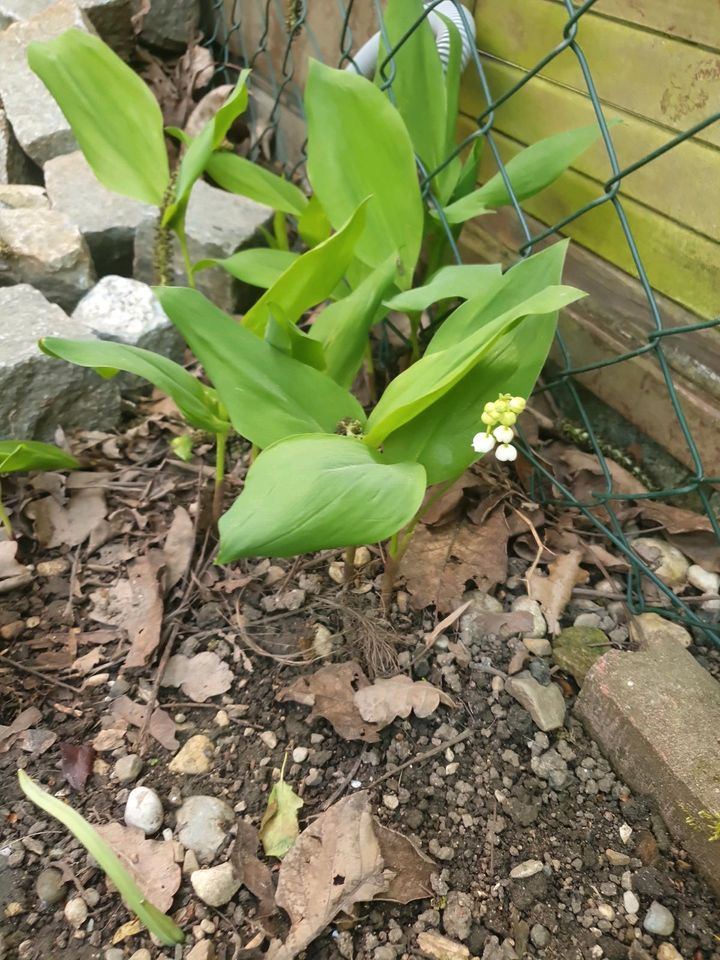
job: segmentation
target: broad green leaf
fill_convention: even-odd
[[[266,856],[281,858],[290,850],[299,834],[298,811],[305,803],[284,780],[284,763],[280,780],[273,785],[260,826],[259,835]]]
[[[313,247],[327,239],[332,234],[332,227],[316,195],[312,194],[309,199],[307,206],[298,219],[297,226],[301,238],[308,248]]]
[[[357,250],[359,240],[365,228],[368,201],[363,201],[346,222],[333,236],[296,259],[245,315],[242,322],[246,328],[262,337],[268,319],[270,303],[280,307],[291,322],[297,322],[307,310],[331,296],[347,269]]]
[[[149,902],[109,845],[82,815],[66,803],[48,793],[26,775],[23,770],[18,770],[18,779],[20,787],[29,800],[68,829],[100,867],[120,894],[125,904],[156,938],[168,946],[184,942],[184,934],[172,919]]]
[[[159,354],[130,345],[100,340],[70,340],[47,336],[38,343],[44,353],[84,367],[94,368],[102,377],[111,377],[121,370],[142,377],[172,398],[183,416],[192,426],[215,434],[228,432],[230,424],[220,411],[215,393],[177,363]]]
[[[517,200],[521,202],[535,195],[553,183],[583,153],[600,137],[601,133],[598,124],[563,132],[541,140],[520,152],[504,166]],[[456,224],[511,203],[511,199],[502,176],[499,172],[483,186],[445,208],[445,215],[449,223]]]
[[[54,445],[35,441],[19,440],[1,440],[0,445],[0,474],[25,471],[77,469],[80,465],[77,460],[72,456]]]
[[[277,350],[216,307],[199,292],[189,288],[157,287],[155,292],[163,308],[201,363],[214,386],[237,432],[262,448],[290,436],[311,433],[332,433],[343,418],[350,417],[365,423],[365,415],[357,400],[325,374]]]
[[[471,447],[471,439],[480,428],[480,415],[486,402],[497,399],[498,394],[507,392],[527,398],[532,391],[550,348],[557,324],[557,311],[548,314],[527,316],[513,329],[501,337],[480,363],[440,399],[387,437],[382,445],[386,456],[393,461],[417,461],[426,468],[429,485],[444,482],[460,475],[478,456]],[[567,241],[563,241],[514,266],[506,276],[514,275],[513,285],[505,288],[497,302],[487,307],[493,316],[508,306],[561,281]],[[481,314],[477,321],[485,322]]]
[[[28,64],[46,86],[65,116],[88,163],[101,183],[114,192],[160,207],[170,180],[161,109],[151,91],[135,72],[98,38],[75,29],[71,29],[52,40],[28,44]]]
[[[222,144],[232,124],[247,108],[248,94],[246,83],[250,71],[246,69],[241,71],[235,86],[225,102],[205,125],[198,135],[188,143],[185,137],[186,147],[179,166],[174,201],[168,206],[163,215],[163,224],[174,224],[183,220],[193,185],[201,177],[213,154]]]
[[[305,94],[305,105],[308,124],[308,175],[314,191],[333,226],[338,229],[366,197],[373,196],[368,213],[367,227],[357,245],[357,257],[375,268],[396,251],[405,270],[399,285],[406,287],[410,285],[422,242],[424,216],[411,141],[400,114],[374,84],[357,74],[330,68],[311,59]]]
[[[350,294],[325,308],[315,320],[310,329],[309,336],[323,343],[327,373],[339,384],[349,389],[361,364],[367,347],[370,328],[381,319],[387,311],[382,305],[382,299],[393,283],[396,271],[396,257],[392,256],[371,272]]]
[[[309,202],[301,190],[291,182],[267,170],[254,162],[225,151],[220,151],[213,154],[206,166],[207,173],[218,185],[229,192],[243,196],[277,210],[297,216],[302,214]]]
[[[502,275],[501,265],[471,265],[453,265],[440,268],[423,286],[399,293],[386,302],[386,306],[394,310],[404,312],[420,312],[437,302],[448,298],[467,299],[474,299],[495,286]]]
[[[274,284],[285,271],[297,260],[299,255],[293,252],[266,248],[254,248],[241,251],[225,259],[207,259],[197,262],[194,266],[194,273],[213,267],[220,267],[242,282],[266,289]]]
[[[463,198],[472,191],[477,182],[485,141],[478,138],[473,142],[466,159],[464,162],[452,195],[453,200]]]
[[[326,362],[322,344],[304,332],[295,324],[290,322],[279,308],[274,308],[270,305],[270,314],[265,331],[265,341],[285,354],[319,370],[325,370]]]
[[[262,452],[248,472],[243,492],[219,522],[220,540],[219,563],[228,563],[245,556],[289,556],[330,548],[361,545],[382,540],[394,534],[412,519],[422,502],[425,491],[425,471],[415,463],[388,464],[379,453],[368,448],[361,440],[337,435],[295,437],[277,444]]]
[[[504,313],[468,337],[444,350],[428,354],[393,380],[389,385],[369,418],[369,430],[365,439],[369,445],[379,446],[389,434],[416,416],[446,393],[474,367],[502,336],[518,324],[523,317],[536,313],[543,314],[557,310],[586,295],[572,287],[552,286]]]

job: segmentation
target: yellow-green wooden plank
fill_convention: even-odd
[[[588,60],[600,98],[609,104],[681,131],[704,119],[717,110],[720,102],[720,56],[680,40],[654,34],[611,19],[584,16],[579,26],[578,39]],[[541,0],[478,0],[476,10],[478,45],[482,51],[526,69],[531,68],[563,41],[563,30],[568,15],[562,6]],[[577,59],[570,49],[565,49],[542,70],[543,76],[584,92],[586,85]],[[701,133],[698,138],[720,146],[720,127],[716,124]],[[475,71],[468,70],[465,80],[479,101],[483,98]]]
[[[720,199],[709,203],[708,186],[720,183],[720,149],[691,139],[679,145],[625,179],[622,186],[622,193],[716,240],[720,240]],[[496,111],[495,129],[520,142],[530,143],[567,129],[588,125],[595,121],[595,113],[588,98],[564,86],[536,77],[523,87]],[[620,110],[610,108],[605,112],[608,119],[622,119],[622,123],[612,127],[611,133],[621,168],[627,166],[666,143],[672,136],[666,129]],[[605,143],[599,142],[575,162],[575,168],[602,183],[612,176]],[[523,75],[520,69],[489,60],[486,64],[488,82],[493,96],[498,97],[513,87]],[[483,109],[483,103],[475,98],[471,89],[463,92],[462,109],[467,115],[479,115]]]
[[[720,285],[720,245],[690,230],[628,198],[622,202],[651,284],[654,288],[704,318],[717,317]],[[611,203],[606,202],[565,227],[563,233],[573,238],[579,244],[634,276],[636,271],[619,219]],[[601,194],[602,188],[595,180],[575,171],[567,171],[555,185],[523,204],[524,209],[549,226],[571,214]],[[496,134],[496,141],[501,155],[505,161],[519,151],[520,145],[501,134]],[[486,151],[483,179],[495,172],[492,168],[492,159]],[[482,221],[482,229],[492,229],[490,216]]]

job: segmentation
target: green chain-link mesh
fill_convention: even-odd
[[[481,59],[475,48],[468,70],[475,70],[488,107],[476,119],[476,129],[457,146],[454,157],[475,139],[483,136],[506,185],[524,240],[517,253],[527,257],[538,245],[596,207],[611,204],[620,223],[647,304],[652,328],[642,345],[591,364],[576,366],[566,341],[557,334],[562,367],[547,375],[540,390],[551,391],[578,426],[586,447],[596,456],[601,476],[590,501],[581,502],[525,444],[524,451],[535,467],[534,496],[539,503],[551,502],[580,511],[597,532],[607,538],[629,563],[626,594],[627,607],[634,613],[652,610],[696,628],[698,633],[720,645],[720,628],[701,619],[690,605],[671,591],[635,553],[616,512],[623,501],[645,499],[687,503],[689,495],[706,513],[720,549],[720,523],[713,505],[720,497],[716,491],[720,478],[706,475],[701,454],[682,409],[667,352],[667,338],[720,325],[720,318],[681,327],[665,325],[624,208],[620,190],[624,178],[720,120],[718,111],[629,166],[621,169],[612,137],[588,62],[578,41],[578,24],[598,0],[587,0],[576,7],[571,0],[562,0],[568,14],[557,44],[500,97],[494,98]],[[568,49],[578,60],[606,151],[611,174],[600,195],[537,234],[533,232],[512,187],[494,137],[495,111]],[[616,488],[605,454],[609,447],[598,434],[574,376],[630,360],[643,354],[655,361],[665,384],[676,422],[667,428],[679,427],[694,468],[682,484],[641,494],[623,494]],[[260,153],[260,141],[272,130],[275,161],[291,174],[301,167],[305,156],[292,156],[287,150],[280,122],[281,103],[302,114],[302,97],[294,78],[293,42],[302,33],[313,55],[322,58],[322,48],[307,22],[308,0],[208,0],[209,44],[215,52],[221,75],[236,74],[238,56],[243,65],[259,66],[265,80],[271,82],[272,107],[251,153]],[[355,46],[349,20],[357,0],[336,0],[339,16],[336,64],[341,67],[351,61]],[[392,48],[384,31],[381,0],[372,0],[378,25],[390,54],[380,66],[385,88],[391,88],[394,74],[393,56],[412,30]],[[440,216],[456,262],[463,260],[439,205],[430,192],[431,179],[453,158],[449,156],[438,170],[420,170],[423,191]],[[252,6],[255,17],[260,13],[264,27],[258,41],[248,50],[242,20]],[[652,607],[644,596],[643,581],[651,581],[671,606]],[[441,2],[433,0],[413,29]],[[278,29],[283,39],[282,59],[277,54]]]

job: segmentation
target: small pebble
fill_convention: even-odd
[[[215,960],[216,955],[215,948],[212,942],[207,940],[201,940],[192,948],[187,956],[187,960]]]
[[[272,731],[267,731],[260,733],[259,738],[270,750],[277,748],[278,739],[276,734]]]
[[[162,825],[164,813],[161,801],[158,795],[153,789],[142,786],[135,788],[129,793],[126,804],[124,816],[125,823],[129,826],[140,828],[147,835],[151,835],[157,832]]]
[[[605,852],[607,858],[610,864],[614,866],[627,866],[630,862],[630,856],[621,852],[608,848]]]
[[[633,832],[631,827],[628,824],[624,823],[619,827],[619,834],[621,839],[624,844],[627,844]]]
[[[550,941],[550,934],[546,927],[537,923],[532,926],[530,933],[530,938],[534,946],[541,949],[548,945]]]
[[[303,763],[307,758],[309,754],[309,750],[305,747],[300,746],[293,749],[292,756],[293,762],[298,763]]]
[[[86,922],[88,915],[88,907],[85,901],[79,897],[74,897],[65,904],[64,911],[64,915],[69,924],[77,930]]]
[[[536,859],[529,859],[515,866],[510,872],[511,879],[527,879],[542,871],[543,867],[542,862]]]
[[[394,794],[383,794],[383,805],[390,810],[395,810],[399,805],[399,801],[398,797]]]
[[[169,763],[168,768],[171,772],[187,775],[195,775],[208,773],[212,766],[215,749],[213,742],[206,735],[195,735],[187,741]]]
[[[682,956],[676,948],[672,944],[665,942],[660,945],[656,955],[658,960],[683,960]]]
[[[105,951],[104,956],[105,960],[125,960],[125,955],[123,950],[118,948],[109,948]]]
[[[191,884],[196,894],[204,903],[217,908],[225,905],[231,900],[241,885],[241,881],[237,877],[231,862],[226,862],[216,866],[195,871],[190,877]]]
[[[702,567],[698,565],[690,565],[687,576],[688,582],[702,593],[717,594],[720,592],[720,575],[706,570]]]
[[[60,901],[65,894],[66,883],[60,871],[55,868],[50,867],[42,871],[37,878],[35,886],[36,892],[40,900],[48,904],[54,904]]]
[[[69,562],[64,558],[57,558],[52,560],[39,562],[36,567],[37,575],[44,577],[48,577],[59,576],[66,572],[69,568]]]
[[[152,960],[151,954],[149,950],[145,948],[140,948],[131,955],[130,960]]]
[[[230,723],[230,719],[227,710],[219,710],[214,718],[214,722],[217,726],[222,728],[227,727]]]
[[[653,901],[643,920],[643,928],[649,933],[659,936],[670,936],[673,932],[675,928],[675,920],[671,912],[665,907],[657,901]]]
[[[113,769],[113,773],[116,779],[122,784],[130,783],[137,779],[141,772],[143,767],[143,763],[140,757],[134,754],[130,754],[118,759],[115,764]]]

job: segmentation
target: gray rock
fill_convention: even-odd
[[[552,748],[542,754],[531,758],[531,768],[536,775],[542,779],[546,780],[553,789],[561,789],[566,783],[568,778],[567,761],[560,755],[556,749]]]
[[[32,163],[19,146],[5,112],[0,104],[0,184],[24,183],[34,180],[39,173]],[[3,16],[0,12],[0,21]]]
[[[217,866],[199,870],[192,873],[190,879],[193,889],[198,897],[205,903],[213,907],[221,907],[230,901],[241,885],[241,881],[236,875],[231,862],[226,862]]]
[[[643,927],[647,932],[657,936],[671,936],[675,928],[675,920],[671,912],[665,907],[657,901],[653,901],[643,920]]]
[[[55,1],[53,0],[0,0],[0,29],[3,30],[18,21],[25,21],[44,11],[49,6]]]
[[[527,879],[539,873],[543,868],[543,863],[536,859],[528,859],[515,866],[510,872],[510,878],[515,879]]]
[[[10,210],[34,208],[39,209],[49,209],[49,202],[45,191],[41,186],[18,184],[0,185],[0,210]]]
[[[461,641],[469,645],[483,639],[486,633],[484,626],[486,613],[503,613],[503,607],[500,602],[482,590],[476,590],[467,593],[463,599],[471,601],[471,605],[460,618],[459,624]]]
[[[53,157],[76,149],[75,140],[67,121],[40,79],[33,73],[27,62],[27,47],[30,42],[48,40],[73,27],[88,32],[94,32],[88,19],[72,0],[59,0],[29,19],[12,24],[0,36],[0,98],[16,138],[25,153],[41,166]]]
[[[122,784],[126,784],[135,781],[142,771],[143,761],[137,754],[130,754],[118,759],[115,764],[113,772],[118,781]]]
[[[200,181],[193,188],[186,218],[186,233],[190,258],[194,262],[208,258],[224,258],[253,243],[260,228],[270,223],[272,212],[268,207],[218,189]],[[214,268],[195,275],[198,289],[223,310],[234,312],[242,301],[242,285],[220,268]],[[153,211],[144,218],[138,230],[135,247],[134,277],[147,283],[155,282],[154,254],[157,213]],[[172,263],[175,284],[181,285],[187,282],[182,257],[176,243]]]
[[[469,937],[473,915],[473,897],[467,893],[452,890],[448,893],[442,919],[444,930],[448,937],[456,940],[465,941]]]
[[[147,835],[151,835],[157,832],[162,825],[164,814],[161,800],[156,792],[151,788],[140,786],[130,791],[126,803],[124,815],[125,822],[128,826],[140,828]]]
[[[131,0],[76,0],[76,5],[85,13],[100,37],[120,55],[127,57],[132,49],[132,25],[131,21],[132,9]],[[54,4],[55,0],[0,0],[0,29],[4,29],[14,23],[28,20],[42,13]]]
[[[118,274],[129,277],[132,272],[135,236],[141,222],[154,208],[129,198],[113,193],[99,182],[79,150],[49,160],[44,166],[45,184],[52,209],[64,214],[69,221],[79,229],[88,244],[98,275]]]
[[[125,954],[123,950],[119,948],[108,948],[104,953],[104,960],[125,960]]]
[[[151,350],[180,361],[183,354],[183,341],[165,313],[150,287],[143,283],[125,277],[106,276],[80,301],[73,313],[73,319],[86,327],[99,338],[129,344]]]
[[[55,868],[51,867],[42,871],[37,878],[35,886],[37,895],[44,903],[52,905],[59,902],[65,896],[66,883],[60,871]]]
[[[176,51],[184,49],[194,37],[198,29],[200,12],[198,0],[152,0],[149,10],[141,22],[141,38],[146,44],[166,50]]]
[[[177,811],[178,838],[183,845],[194,852],[201,862],[211,860],[226,838],[228,828],[234,822],[235,816],[231,807],[219,798],[203,795],[196,795],[188,798]]]
[[[75,929],[79,929],[85,922],[88,916],[88,907],[84,900],[80,897],[74,897],[66,903],[64,910],[64,915],[69,924]]]
[[[30,283],[51,300],[69,311],[94,284],[95,276],[88,248],[79,231],[56,211],[35,208],[0,209],[0,285]]]
[[[623,904],[625,909],[628,914],[636,915],[640,908],[640,903],[638,897],[630,889],[623,892]]]
[[[537,923],[531,927],[530,934],[530,938],[534,946],[541,949],[547,946],[550,941],[550,934],[546,927]]]
[[[541,685],[527,670],[508,678],[504,689],[526,709],[539,729],[546,732],[562,727],[565,719],[566,705],[562,694],[558,686],[552,682],[546,686]]]
[[[45,356],[37,347],[38,338],[45,336],[79,338],[88,336],[88,330],[70,318],[57,306],[50,304],[40,292],[25,284],[0,289],[0,437],[51,439],[58,425],[68,429],[109,429],[117,423],[120,415],[120,398],[117,386],[113,381],[103,380],[93,371]]]

